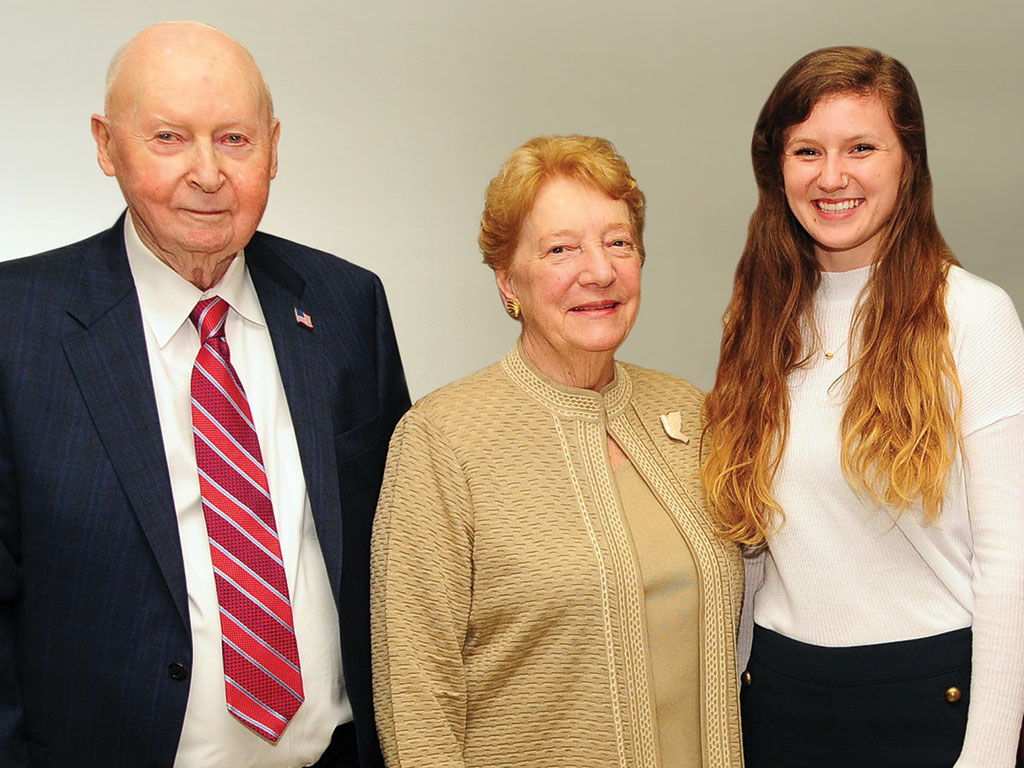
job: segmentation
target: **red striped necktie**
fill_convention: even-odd
[[[189,317],[199,332],[202,345],[192,370],[191,387],[193,432],[203,510],[208,534],[220,614],[227,708],[234,717],[266,739],[276,742],[304,699],[290,599],[265,469],[247,398],[231,363],[224,328],[229,304],[217,296],[199,302]]]

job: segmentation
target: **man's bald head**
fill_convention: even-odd
[[[226,54],[232,54],[237,57],[241,72],[252,78],[267,109],[268,119],[272,119],[274,114],[272,98],[266,81],[249,51],[234,38],[216,27],[196,21],[174,21],[155,24],[143,29],[119,48],[112,58],[107,70],[104,95],[104,111],[110,117],[115,110],[125,108],[122,73],[130,75],[133,69],[148,58],[171,57],[193,50],[219,48]]]
[[[140,239],[156,256],[203,290],[218,282],[232,260],[253,235],[266,206],[270,182],[276,173],[279,130],[266,84],[250,53],[233,38],[210,26],[193,22],[170,22],[146,28],[119,50],[110,65],[104,115],[93,115],[92,126],[101,169],[118,180]]]

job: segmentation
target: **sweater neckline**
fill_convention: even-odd
[[[542,373],[529,358],[522,345],[522,340],[518,338],[512,349],[502,358],[501,365],[513,382],[549,409],[566,418],[576,419],[601,420],[603,415],[609,421],[620,415],[625,409],[632,395],[632,382],[624,366],[615,361],[613,380],[599,391],[567,386]]]
[[[873,265],[840,272],[824,271],[820,272],[821,279],[818,290],[820,299],[830,303],[843,303],[855,301],[867,283],[872,273]]]

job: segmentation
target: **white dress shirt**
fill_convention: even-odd
[[[140,241],[129,213],[125,227],[126,248],[141,307],[147,349],[178,524],[186,577],[193,652],[189,697],[174,766],[178,768],[296,768],[314,763],[326,748],[336,725],[352,719],[351,706],[344,690],[339,635],[339,621],[312,515],[293,427],[270,335],[241,251],[218,284],[203,293],[152,254]],[[237,721],[226,709],[219,610],[199,486],[191,421],[190,377],[200,344],[198,333],[188,318],[198,300],[218,295],[231,305],[226,321],[226,334],[232,363],[246,391],[265,464],[292,604],[305,699],[276,745],[271,743]]]

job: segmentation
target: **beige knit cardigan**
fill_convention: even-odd
[[[707,768],[742,766],[735,650],[743,571],[738,549],[716,537],[703,509],[698,474],[702,395],[693,385],[668,375],[617,363],[614,381],[600,393],[561,386],[534,369],[518,345],[498,363],[421,399],[403,419],[393,437],[373,532],[371,590],[375,706],[384,755],[390,768],[543,768],[657,768],[660,764],[646,645],[643,582],[609,465],[606,437],[610,433],[674,519],[691,550],[701,585],[701,676],[703,763]],[[671,438],[660,417],[676,410],[681,414],[681,426]]]

